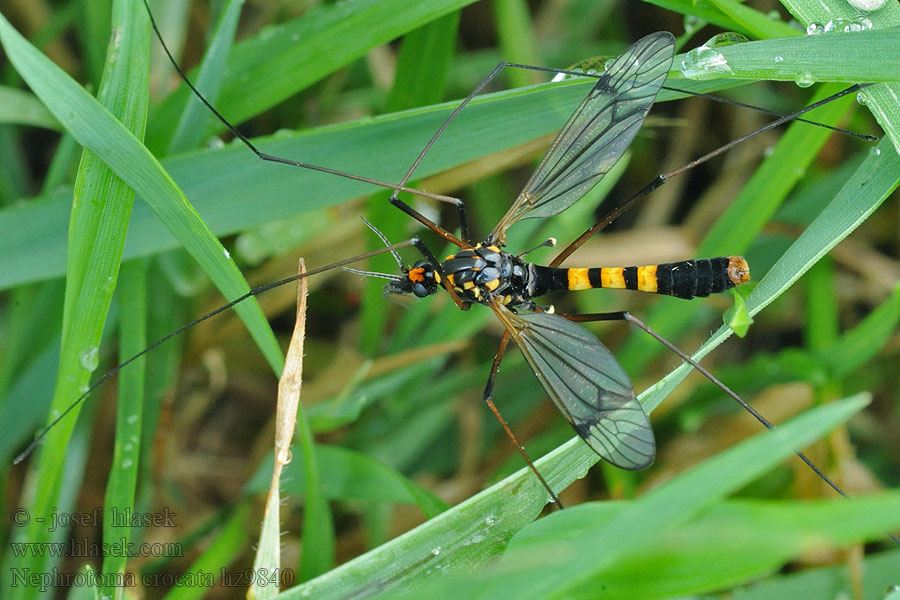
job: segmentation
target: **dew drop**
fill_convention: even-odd
[[[225,258],[230,259],[231,257],[230,253],[229,252],[226,248],[223,248],[223,251]]]
[[[713,49],[704,47],[698,47],[688,52],[685,56],[682,62],[682,73],[688,78],[697,80],[708,79],[712,79],[721,74],[729,74],[733,72],[724,57],[718,52]]]
[[[98,347],[94,346],[83,349],[78,355],[79,361],[82,367],[91,373],[97,369],[99,362],[99,352]]]
[[[707,41],[704,45],[708,47],[723,47],[741,43],[744,43],[749,41],[747,37],[741,34],[734,32],[724,32],[717,35]]]
[[[431,552],[431,553],[433,556],[437,556],[439,555],[441,551],[440,547],[435,547]]]
[[[824,27],[825,33],[836,32],[847,32],[852,31],[853,21],[849,19],[839,17],[827,22]]]
[[[782,56],[775,56],[774,58],[774,62],[776,63],[780,63],[784,61],[784,57]]]
[[[866,98],[863,92],[858,92],[856,96],[856,100],[858,104],[865,106],[867,102]]]
[[[133,414],[131,415],[130,415],[126,418],[126,422],[129,424],[134,424],[138,419],[138,415],[134,414]]]
[[[821,24],[816,22],[812,22],[807,26],[806,31],[807,35],[816,35],[821,34],[825,32],[825,26]]]
[[[700,46],[688,52],[682,62],[682,72],[686,77],[697,80],[712,79],[724,74],[732,74],[733,72],[726,59],[715,49],[747,41],[746,37],[737,33],[727,32],[718,34]]]
[[[78,390],[80,394],[85,394],[89,392],[90,390],[90,386],[86,384],[79,386]]]
[[[812,74],[807,72],[808,73],[801,73],[795,78],[795,82],[797,86],[803,88],[807,88],[813,85],[817,80]]]
[[[493,526],[495,523],[495,519],[494,517],[489,515],[485,519],[485,524],[489,526]]]
[[[124,459],[121,464],[121,468],[126,469],[131,468],[134,462],[130,459]]]
[[[875,157],[879,156],[881,153],[880,149],[876,147],[872,147],[869,151],[869,155]]]

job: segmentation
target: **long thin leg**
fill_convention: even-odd
[[[490,371],[487,383],[484,390],[483,399],[502,427],[507,435],[512,441],[515,447],[546,490],[558,508],[564,508],[555,493],[540,473],[530,458],[493,402],[493,390],[496,376],[503,355],[508,345],[510,334],[506,330],[501,340]]]
[[[426,155],[431,149],[438,138],[442,135],[449,125],[468,104],[506,67],[553,73],[559,73],[590,77],[599,77],[593,74],[513,63],[501,62],[489,73],[451,113],[445,120],[424,147],[409,168],[399,184],[398,188],[406,185]],[[396,189],[390,198],[390,203],[430,228],[437,231],[436,226],[415,210],[398,198],[399,191],[406,191],[401,189]],[[471,241],[469,237],[467,219],[464,203],[457,199],[454,203],[457,208],[459,218],[461,237],[465,245],[453,242],[463,248],[471,246]]]
[[[356,256],[314,269],[254,288],[242,295],[208,313],[189,322],[154,342],[136,354],[120,363],[102,375],[71,404],[39,432],[28,446],[14,459],[13,464],[17,464],[26,458],[48,433],[52,429],[77,406],[105,381],[139,358],[147,354],[165,342],[179,335],[198,324],[211,318],[231,308],[249,298],[260,294],[271,289],[320,273],[387,252],[395,253],[397,249],[411,245],[421,244],[417,237],[360,255]]]
[[[573,315],[560,315],[565,318],[577,322],[610,321],[626,321],[636,326],[650,335],[721,389],[768,429],[775,429],[776,426],[772,423],[736,393],[691,357],[629,312],[625,311],[606,313],[596,313]],[[844,491],[806,456],[803,452],[798,450],[794,453],[832,489],[844,498],[851,497]],[[900,539],[889,533],[890,538],[900,546]]]
[[[590,238],[632,207],[638,200],[666,183],[668,179],[681,174],[729,150],[735,146],[759,134],[774,128],[794,119],[798,116],[843,96],[856,92],[864,86],[856,84],[834,95],[775,120],[754,131],[739,137],[675,170],[659,175],[645,187],[633,195],[624,203],[613,210],[588,229],[564,249],[551,261],[550,266],[555,267],[559,265]]]
[[[293,166],[326,173],[391,189],[396,193],[405,192],[439,201],[454,203],[460,202],[456,198],[409,188],[402,184],[398,185],[325,167],[318,166],[268,154],[261,151],[245,136],[235,127],[200,93],[175,60],[164,41],[151,10],[144,0],[145,7],[149,16],[151,24],[169,60],[182,79],[195,95],[235,137],[239,139],[254,153],[262,160]]]
[[[390,203],[420,223],[451,243],[463,249],[471,247],[466,234],[461,231],[461,238],[457,237],[439,225],[435,223],[420,213],[404,202],[392,195],[390,199]],[[461,200],[453,198],[454,203],[460,210],[460,214],[464,214],[463,204]]]
[[[782,117],[786,115],[780,112],[711,94],[696,92],[689,92],[666,86],[662,86],[662,89],[705,99],[725,104],[753,110],[766,114],[778,117]],[[802,118],[794,118],[795,121],[801,122],[867,141],[876,141],[879,139],[875,136],[854,132],[849,130]],[[862,88],[872,84],[861,84]]]

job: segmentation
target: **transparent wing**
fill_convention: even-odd
[[[606,71],[560,132],[514,203],[492,232],[490,239],[504,242],[506,229],[522,218],[545,218],[559,213],[573,204],[602,179],[627,149],[641,125],[670,69],[674,55],[674,37],[666,31],[649,35],[632,44],[624,53],[609,63]]]
[[[586,329],[562,317],[546,313],[515,313],[496,302],[491,307],[516,340],[529,364],[551,399],[581,437],[597,454],[617,467],[632,470],[645,468],[653,462],[655,455],[655,441],[647,415],[635,397],[630,379],[612,354]]]

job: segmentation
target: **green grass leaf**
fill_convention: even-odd
[[[156,215],[195,258],[227,297],[232,298],[244,294],[249,288],[225,250],[166,172],[144,146],[111,115],[76,84],[18,35],[5,19],[0,19],[0,31],[5,49],[20,72],[55,115],[82,145],[92,150],[150,206]],[[236,307],[275,371],[280,371],[281,353],[257,304],[252,300]]]

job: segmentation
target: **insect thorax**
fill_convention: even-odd
[[[461,250],[455,254],[447,257],[441,265],[441,269],[460,297],[465,302],[486,304],[491,298],[498,297],[503,303],[514,307],[523,304],[530,304],[527,289],[529,278],[529,271],[527,263],[495,246],[479,244],[472,248]]]

